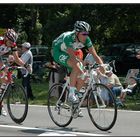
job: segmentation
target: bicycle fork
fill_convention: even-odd
[[[97,107],[100,108],[105,108],[106,106],[104,101],[100,94],[99,94],[97,90],[94,90],[97,92],[93,93]],[[97,98],[99,98],[99,102],[98,99]],[[99,103],[100,100],[101,103]],[[100,104],[101,104],[101,105],[100,106]]]

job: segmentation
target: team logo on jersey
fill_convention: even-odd
[[[62,51],[66,51],[67,48],[64,42],[61,44],[61,49]]]
[[[61,55],[60,54],[59,59],[63,64],[65,62],[68,57],[69,56]]]
[[[73,42],[73,48],[75,49],[79,49],[85,47],[81,42],[77,43],[79,42],[75,42],[74,44]]]

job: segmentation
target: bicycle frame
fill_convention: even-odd
[[[27,76],[28,72],[25,68],[16,66],[11,66],[10,68],[9,66],[6,72],[7,79],[7,83],[5,88],[0,97],[0,104],[1,104],[6,94],[6,92],[9,86],[10,85],[14,83],[14,78],[12,77],[13,73],[14,70],[21,69],[25,69],[26,71],[25,78]]]
[[[10,84],[12,84],[13,80],[12,75],[14,73],[9,71],[5,74],[7,74],[7,77],[8,81],[7,79],[8,83],[7,82],[6,86],[0,97],[0,104],[2,104],[2,102],[6,94],[6,92]]]
[[[8,83],[5,88],[1,96],[0,97],[0,102],[1,104],[6,94],[6,92],[8,88],[11,83]]]
[[[14,122],[19,124],[23,122],[25,119],[27,115],[28,109],[28,100],[25,89],[21,86],[23,85],[17,84],[19,83],[14,82],[15,76],[13,75],[13,71],[16,70],[21,69],[25,69],[26,71],[26,75],[24,76],[27,76],[28,72],[25,68],[16,66],[11,66],[13,67],[7,67],[8,69],[6,71],[7,81],[6,87],[4,89],[2,93],[2,96],[0,98],[0,112],[1,114],[1,110],[3,106],[3,102],[5,95],[6,97],[7,103],[6,101],[7,106],[7,110],[9,115]]]
[[[92,89],[93,89],[93,85],[97,83],[100,83],[99,79],[95,79],[95,75],[97,74],[96,71],[97,70],[92,68],[88,74],[86,75],[89,75],[89,79],[88,86],[87,85],[86,89],[85,93],[84,93],[82,98],[77,107],[78,108],[79,108],[83,105],[82,104],[84,101],[87,95],[91,88]],[[106,106],[103,99],[102,99],[101,95],[97,93],[95,95],[94,93],[95,101],[96,103],[98,108],[102,107],[106,107]],[[69,88],[70,78],[70,77],[65,78],[67,79],[65,84],[64,85],[62,92],[57,102],[57,106],[60,100],[64,94],[64,90],[65,91],[68,86]],[[97,94],[98,94],[98,96],[101,100],[100,101],[102,102],[102,106],[99,105],[97,98]],[[64,104],[65,103],[66,103],[68,95],[67,93],[66,95]]]
[[[79,91],[79,93],[75,93],[77,97],[78,96],[79,100],[79,103],[75,104],[69,102],[69,98],[68,97],[69,93],[70,77],[66,77],[66,81],[64,84],[60,83],[57,83],[51,87],[49,91],[48,102],[48,111],[51,118],[54,123],[60,127],[64,127],[68,126],[71,122],[73,118],[75,119],[80,116],[79,115],[81,111],[81,105],[82,107],[84,101],[88,102],[87,103],[86,108],[87,106],[88,113],[91,120],[94,125],[99,129],[103,131],[107,131],[113,127],[116,121],[117,115],[117,108],[114,97],[112,92],[106,85],[102,83],[102,79],[100,80],[97,74],[98,71],[95,69],[98,67],[91,67],[91,69],[87,71],[86,76],[90,79],[85,81],[85,85],[86,83],[88,85],[82,86],[86,89],[83,91]],[[77,94],[81,93],[82,97]],[[56,93],[56,95],[53,94]]]

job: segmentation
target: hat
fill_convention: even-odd
[[[113,69],[110,65],[106,64],[105,64],[100,65],[104,68],[105,72],[105,73],[109,73],[112,72]]]
[[[21,46],[28,49],[32,46],[31,45],[29,42],[24,42]]]
[[[105,67],[105,73],[112,73],[113,68],[111,66],[107,65]]]

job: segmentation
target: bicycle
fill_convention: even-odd
[[[95,78],[96,73],[96,69],[95,64],[88,72],[89,79],[85,88],[85,90],[82,94],[82,97],[79,97],[79,103],[77,104],[72,104],[68,102],[69,86],[70,79],[68,76],[65,83],[63,84],[58,83],[58,84],[53,85],[50,89],[48,93],[48,111],[50,116],[52,120],[56,125],[60,127],[64,127],[68,126],[71,122],[73,118],[77,118],[80,110],[80,108],[85,99],[87,99],[87,108],[89,116],[93,124],[99,129],[103,131],[107,131],[113,127],[116,121],[117,117],[117,108],[116,104],[115,99],[111,90],[105,85],[101,83],[100,83],[99,79]],[[105,93],[106,97],[102,97],[103,93]]]
[[[28,73],[26,69],[22,67],[14,66],[10,66],[12,67],[8,67],[7,70],[6,74],[8,81],[8,83],[2,93],[0,97],[0,113],[1,115],[2,106],[3,108],[2,102],[5,102],[5,97],[6,99],[7,105],[7,109],[9,114],[11,118],[14,122],[19,124],[23,122],[25,119],[27,115],[28,109],[28,99],[25,91],[23,87],[17,83],[15,82],[16,76],[15,77],[14,72],[15,70],[24,69],[26,70],[26,74],[23,76],[27,76]]]

